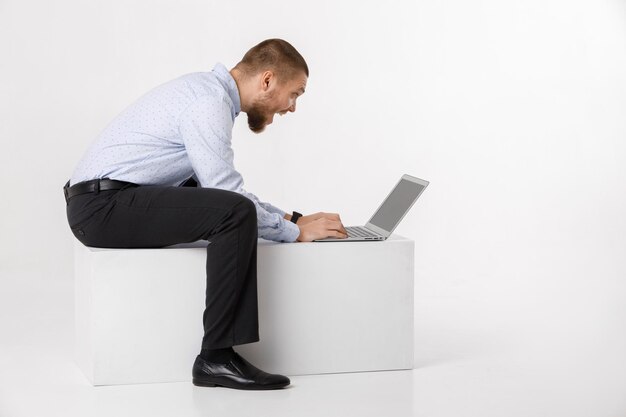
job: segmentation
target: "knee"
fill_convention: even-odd
[[[233,211],[239,214],[240,216],[249,221],[254,221],[255,225],[257,220],[257,213],[255,204],[251,200],[244,196],[241,197],[235,206],[234,205]]]

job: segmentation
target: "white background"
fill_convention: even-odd
[[[286,210],[339,212],[346,225],[363,224],[402,174],[409,173],[432,183],[396,231],[416,241],[416,367],[455,357],[467,357],[523,344],[525,351],[552,352],[553,362],[568,358],[555,372],[586,368],[585,383],[607,387],[602,400],[626,411],[622,394],[626,391],[626,258],[626,6],[621,0],[431,1],[404,2],[202,1],[40,1],[0,0],[0,223],[0,285],[5,298],[11,297],[11,278],[24,271],[64,285],[71,282],[72,238],[66,222],[62,187],[89,144],[115,115],[150,88],[188,72],[209,71],[218,60],[231,68],[251,46],[268,37],[281,37],[291,42],[307,59],[311,72],[306,94],[299,99],[297,113],[278,118],[261,136],[248,132],[244,113],[238,119],[234,133],[235,163],[246,179],[246,189]],[[597,360],[609,355],[613,361],[594,368]],[[571,393],[580,399],[586,385]],[[589,407],[600,399],[588,398]]]

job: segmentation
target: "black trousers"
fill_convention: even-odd
[[[188,187],[134,186],[130,185],[120,190],[113,190],[77,195],[69,199],[67,206],[67,216],[70,227],[75,237],[86,246],[109,248],[155,248],[200,240],[209,240],[207,248],[205,310],[203,315],[204,335],[201,348],[213,349],[221,348],[258,341],[257,264],[257,241],[258,235],[256,209],[252,201],[238,193],[217,189]]]

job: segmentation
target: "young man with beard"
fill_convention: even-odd
[[[239,63],[229,71],[220,63],[210,72],[188,74],[153,89],[117,116],[100,134],[83,157],[64,189],[67,205],[68,222],[75,237],[87,246],[114,248],[138,248],[159,247],[208,239],[206,273],[206,308],[203,315],[204,333],[200,352],[193,366],[193,383],[200,386],[223,386],[241,389],[277,389],[290,384],[288,377],[262,372],[235,352],[232,346],[258,341],[257,280],[257,237],[281,242],[310,241],[318,238],[347,236],[338,214],[320,213],[304,216],[296,212],[291,215],[244,190],[242,176],[234,169],[231,136],[235,118],[242,111],[247,113],[250,130],[258,133],[273,122],[274,115],[295,111],[297,98],[304,93],[309,73],[305,60],[288,41],[270,38],[250,49]]]

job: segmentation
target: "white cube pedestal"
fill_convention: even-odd
[[[258,252],[258,279],[260,342],[236,347],[238,352],[256,366],[269,372],[291,375],[402,369],[413,367],[413,307],[414,241],[395,235],[383,242],[275,243],[259,239]],[[75,242],[75,288],[76,362],[93,385],[190,381],[192,364],[199,351],[203,334],[202,319],[206,284],[205,271],[207,241],[161,249],[111,249],[89,248]]]

